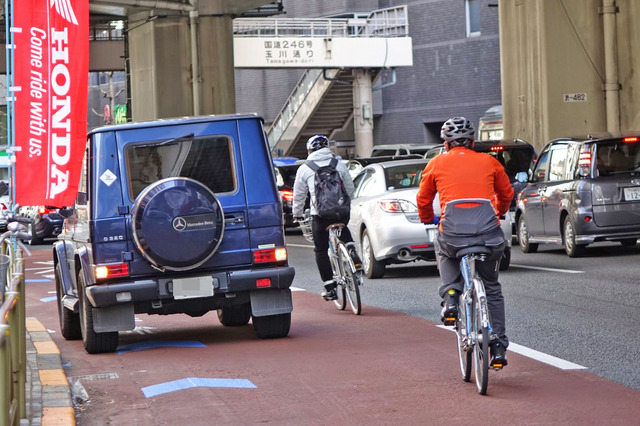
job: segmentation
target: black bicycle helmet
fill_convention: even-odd
[[[471,122],[464,117],[455,117],[446,121],[441,128],[441,138],[447,142],[458,141],[458,145],[469,143],[474,139],[475,130]]]
[[[329,141],[327,137],[322,135],[314,135],[308,139],[306,145],[308,152],[313,152],[318,150],[322,148],[325,148],[329,146]]]

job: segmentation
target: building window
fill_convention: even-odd
[[[467,37],[471,37],[480,36],[480,0],[465,0],[466,26]]]

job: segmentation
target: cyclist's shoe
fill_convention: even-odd
[[[506,349],[504,345],[499,341],[495,341],[490,344],[491,354],[490,366],[495,369],[500,369],[508,364],[506,357]]]
[[[333,280],[324,283],[325,290],[321,293],[321,295],[326,301],[337,300],[338,298],[336,289],[337,285]]]
[[[451,326],[455,325],[458,315],[459,292],[453,289],[449,289],[446,294],[441,304],[443,307],[441,314],[441,320],[445,326]]]
[[[355,246],[355,243],[352,242],[347,244],[347,247],[350,255],[355,267],[357,272],[362,272],[363,270],[361,259],[357,253]]]

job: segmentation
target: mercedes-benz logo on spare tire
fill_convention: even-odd
[[[177,217],[173,220],[172,224],[174,229],[178,231],[182,231],[186,229],[187,225],[186,220],[182,217]]]
[[[213,256],[222,241],[224,228],[224,214],[221,204],[215,195],[207,186],[193,179],[181,177],[174,177],[160,180],[150,185],[141,192],[135,202],[132,211],[132,230],[135,243],[142,256],[153,265],[164,269],[175,270],[189,270],[201,265]]]

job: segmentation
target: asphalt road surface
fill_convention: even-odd
[[[640,391],[603,377],[580,359],[563,358],[558,367],[511,349],[507,368],[490,373],[488,396],[478,396],[475,385],[461,381],[453,333],[438,326],[437,275],[434,266],[424,263],[389,269],[388,278],[366,282],[362,290],[365,305],[361,317],[338,309],[322,300],[311,248],[294,232],[289,237],[291,262],[296,268],[295,287],[309,291],[295,291],[291,332],[286,339],[258,340],[251,326],[222,327],[213,312],[197,319],[182,315],[160,316],[137,315],[135,331],[120,333],[120,346],[115,354],[87,355],[79,341],[64,341],[59,332],[50,251],[44,246],[36,248],[27,262],[27,315],[35,317],[48,328],[61,353],[65,371],[71,383],[85,390],[89,399],[75,406],[79,425],[131,424],[162,425],[258,424],[496,424],[637,424],[640,413]],[[566,277],[540,282],[539,270],[515,268],[502,276],[509,305],[511,341],[517,345],[540,350],[551,337],[544,333],[553,328],[543,320],[553,309],[544,307],[558,295],[538,296],[529,295],[531,287],[544,289],[570,286],[576,294],[561,303],[570,312],[583,303],[585,312],[597,310],[582,289],[599,286],[596,282],[576,284]],[[600,335],[617,326],[604,321],[637,310],[633,300],[622,298],[618,306],[613,297],[633,283],[626,278],[612,276],[617,292],[595,292],[612,307],[619,306],[618,312],[596,314],[594,319],[585,319],[564,313],[560,318],[574,318],[556,327],[560,335],[578,335],[567,343],[573,354],[588,346],[599,347]],[[627,257],[637,264],[636,253],[614,255],[616,261]],[[540,301],[521,313],[530,299]],[[585,264],[595,263],[601,257],[585,258]],[[617,322],[637,321],[637,314]],[[584,345],[576,347],[575,342],[584,339]],[[585,336],[583,329],[594,329]]]

